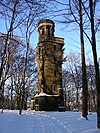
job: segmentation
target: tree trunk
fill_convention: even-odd
[[[97,128],[100,128],[100,80],[99,69],[99,65],[97,59],[96,44],[95,32],[94,27],[94,19],[93,4],[93,0],[89,0],[90,2],[90,13],[91,23],[91,27],[92,41],[92,48],[94,60],[94,63],[96,75],[96,83],[97,97]]]
[[[10,109],[14,109],[13,102],[13,77],[11,77],[11,98],[10,96],[11,100],[10,105]]]
[[[79,1],[79,10],[80,24],[80,34],[81,48],[81,52],[82,66],[82,116],[86,118],[87,120],[88,110],[88,85],[86,75],[86,70],[85,57],[84,42],[83,29],[82,14],[82,9],[81,5],[82,1],[80,0]]]
[[[21,97],[22,96],[21,98],[21,102],[19,114],[21,115],[22,114],[22,110],[24,106],[25,98],[25,79],[27,67],[27,63],[28,53],[29,48],[28,35],[27,36],[28,32],[26,32],[26,42],[27,46],[26,47],[26,51],[25,60],[23,73],[22,78],[22,91],[21,89],[22,93]],[[28,29],[27,28],[27,30],[28,30]]]
[[[2,91],[1,100],[2,98],[1,103],[1,110],[2,108],[1,113],[3,113],[4,107],[4,83],[2,83]]]

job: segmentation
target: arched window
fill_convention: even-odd
[[[42,35],[44,35],[44,28],[42,28]]]
[[[50,36],[50,26],[47,26],[47,34],[49,38]]]

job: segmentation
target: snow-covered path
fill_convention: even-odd
[[[23,111],[23,114],[21,115],[22,116],[18,115],[18,111],[10,111],[6,110],[5,109],[4,114],[0,114],[0,133],[100,133],[100,130],[96,129],[96,114],[89,114],[88,116],[89,120],[84,120],[86,119],[81,118],[81,113],[79,112],[39,112],[27,111]]]
[[[61,121],[54,116],[53,116],[51,112],[50,114],[45,112],[46,113],[38,113],[35,117],[38,125],[38,129],[36,124],[35,127],[35,132],[38,133],[70,133],[71,132],[69,128],[70,127],[65,126]]]

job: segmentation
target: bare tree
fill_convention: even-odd
[[[83,20],[82,15],[83,17],[82,10],[82,2],[83,1],[79,0],[79,11],[80,23],[79,21],[80,25],[79,24],[80,28],[80,36],[81,48],[81,52],[82,66],[82,103],[83,101],[82,108],[82,116],[86,118],[87,120],[88,110],[88,98],[87,100],[88,96],[88,85],[87,80],[86,69],[85,58],[84,43],[83,27]]]
[[[94,26],[94,9],[93,11],[94,5],[93,0],[89,0],[90,4],[90,18],[91,22],[90,20],[91,24],[91,28],[92,40],[92,48],[94,60],[94,64],[96,73],[96,83],[97,97],[97,127],[100,128],[100,75],[99,68],[99,64],[97,60],[96,44],[96,40]]]
[[[83,14],[82,10],[83,12],[82,5],[82,1],[78,0],[79,1],[75,0],[76,1],[72,0],[69,0],[68,3],[67,5],[66,3],[67,8],[66,11],[67,9],[67,14],[64,14],[66,20],[66,16],[70,16],[69,18],[67,17],[69,19],[64,21],[63,22],[67,24],[71,23],[75,23],[79,25],[78,26],[80,30],[79,29],[80,33],[80,38],[81,52],[82,68],[82,83],[83,93],[82,98],[83,96],[82,102],[83,100],[82,111],[82,116],[86,118],[87,120],[88,110],[87,100],[89,99],[87,99],[88,93],[88,86],[86,72],[85,56],[84,40],[84,34],[83,19]]]
[[[96,104],[97,106],[96,98],[96,94],[97,96],[96,91],[95,78],[95,69],[93,64],[92,63],[88,65],[87,68],[87,77],[88,81],[89,93],[89,97],[88,95],[89,99],[89,102],[88,100],[89,104],[89,113],[91,111],[95,111],[96,113]]]
[[[80,14],[80,20],[82,20],[82,17],[84,19],[84,23],[83,29],[81,25],[83,25],[82,22],[83,24],[83,22],[79,21],[81,22],[80,28],[82,29],[81,35],[84,33],[92,46],[93,55],[94,59],[94,62],[96,74],[96,82],[97,98],[97,118],[98,116],[97,121],[97,127],[100,128],[100,111],[99,113],[100,107],[100,87],[99,80],[100,82],[99,66],[97,59],[96,44],[96,37],[95,35],[98,30],[100,23],[100,19],[98,18],[95,19],[94,16],[96,13],[96,11],[98,15],[99,8],[98,11],[96,10],[96,6],[100,4],[98,0],[93,1],[93,0],[80,1],[80,0],[79,1],[79,4],[80,8],[85,12],[82,12],[86,15],[84,17],[81,16],[81,11]],[[71,4],[74,4],[74,9],[77,9],[73,11],[75,12],[70,11],[72,12],[71,13],[73,16],[75,20],[74,22],[73,19],[66,17],[64,18],[69,18],[65,21],[63,22],[66,23],[66,22],[69,23],[77,22],[78,24],[79,20],[77,16],[76,17],[78,8],[77,4],[78,2],[77,0],[73,1],[75,0],[72,0],[73,3]],[[89,32],[87,31],[90,31],[91,28],[91,34],[89,37]],[[82,40],[82,36],[81,37],[81,42]],[[91,37],[92,34],[92,39]],[[89,10],[90,8],[90,12]],[[76,16],[75,14],[76,12]],[[90,26],[90,30],[89,28]]]
[[[9,40],[11,40],[12,33],[14,21],[15,19],[15,15],[17,4],[17,2],[15,2],[13,6],[13,11],[12,12],[10,21],[9,28],[7,32],[5,40],[3,53],[1,61],[0,72],[0,87],[1,95],[2,107],[3,109],[3,97],[4,89],[4,85],[8,71],[9,71],[9,61],[10,53],[9,48],[10,44]],[[0,4],[4,6],[5,8],[5,4],[4,4],[0,2]]]
[[[24,89],[20,90],[20,92],[23,96],[22,97],[24,97],[24,91],[25,82],[25,78],[27,67],[27,58],[29,49],[30,37],[31,36],[33,32],[36,27],[36,24],[39,19],[43,17],[41,16],[45,13],[46,9],[46,1],[40,1],[42,0],[36,1],[32,1],[24,0],[26,1],[20,0],[22,1],[17,0],[11,1],[7,1],[3,0],[5,1],[0,1],[1,9],[0,15],[1,15],[2,20],[6,21],[5,22],[6,30],[7,30],[6,37],[6,41],[4,45],[4,49],[2,49],[2,53],[3,53],[1,57],[0,72],[0,89],[2,93],[1,92],[1,97],[2,97],[4,91],[4,85],[6,77],[9,71],[10,66],[9,63],[9,57],[11,53],[9,52],[10,50],[9,48],[11,44],[10,45],[9,40],[11,40],[15,31],[19,30],[20,28],[20,31],[24,31],[24,35],[23,38],[25,38],[26,48],[26,52],[24,66],[22,78],[22,88]],[[22,104],[20,107],[22,111],[23,102],[23,99],[25,98],[22,98],[21,102]],[[19,38],[21,38],[20,36]]]

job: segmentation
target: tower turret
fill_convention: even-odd
[[[48,19],[43,19],[45,20],[40,20],[38,24],[38,28],[39,38],[38,42],[39,40],[39,42],[42,41],[49,39],[53,39],[51,38],[54,37],[54,31],[55,25],[53,21]]]

